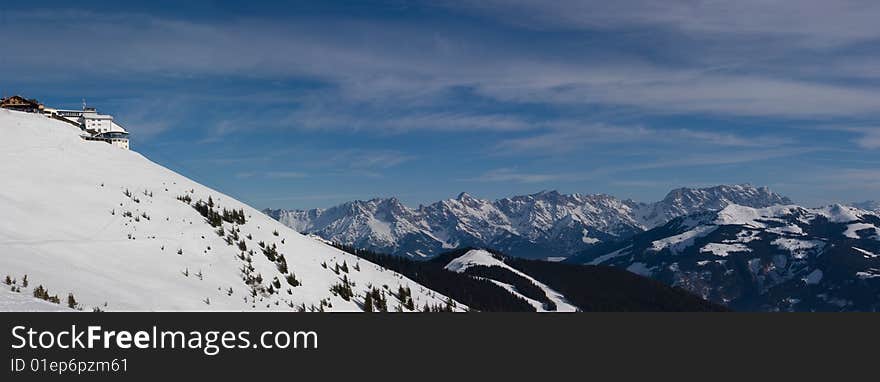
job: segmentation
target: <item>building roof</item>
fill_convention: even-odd
[[[118,124],[115,122],[111,122],[111,127],[109,131],[109,133],[117,133],[128,134],[127,130],[122,126]]]
[[[0,99],[0,107],[5,108],[19,108],[24,107],[38,109],[42,108],[43,106],[38,100],[34,99],[27,99],[23,97],[18,95],[14,95],[9,97]]]
[[[112,116],[108,115],[97,114],[87,113],[83,113],[82,117],[86,119],[97,120],[112,120],[113,118]]]

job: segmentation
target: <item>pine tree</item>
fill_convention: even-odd
[[[353,292],[350,285],[346,279],[344,282],[335,284],[331,286],[330,291],[341,298],[349,302],[352,296],[353,298]]]
[[[9,275],[7,275],[5,279],[5,284],[8,285],[12,285],[12,281]]]
[[[26,275],[24,275],[22,281],[22,287],[27,288],[28,286],[28,276]]]
[[[287,262],[285,257],[283,254],[279,254],[277,260],[276,258],[276,262],[278,265],[279,271],[283,274],[287,273]]]
[[[38,286],[38,287],[34,289],[33,293],[34,297],[39,298],[44,300],[48,300],[49,299],[49,295],[47,290],[41,285]]]
[[[364,312],[373,312],[373,307],[372,294],[368,291],[365,296],[364,303],[364,309],[363,307]]]
[[[73,294],[74,293],[69,293],[68,299],[67,301],[68,307],[72,309],[76,309],[78,304]]]
[[[455,307],[455,303],[450,296],[449,298],[448,296],[446,303],[446,311],[451,312],[452,312],[454,307]]]

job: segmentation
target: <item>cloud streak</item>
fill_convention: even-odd
[[[48,78],[71,78],[86,73],[123,76],[148,73],[169,76],[211,76],[247,73],[252,76],[314,79],[330,85],[332,103],[313,101],[297,120],[302,126],[371,125],[350,116],[340,119],[338,111],[359,106],[373,116],[396,116],[376,119],[374,125],[392,130],[420,129],[519,129],[523,127],[500,116],[429,111],[407,115],[402,111],[418,109],[449,98],[452,89],[471,89],[481,96],[504,102],[581,106],[598,105],[633,107],[652,113],[709,113],[725,115],[782,117],[876,115],[880,109],[880,89],[836,83],[819,74],[809,78],[778,77],[776,69],[790,65],[789,61],[770,68],[754,66],[718,53],[718,62],[707,68],[705,55],[713,52],[708,43],[684,40],[692,48],[677,59],[683,62],[674,68],[661,61],[624,55],[612,55],[596,47],[576,51],[550,46],[550,55],[536,56],[527,45],[490,36],[475,40],[465,32],[441,31],[410,23],[328,20],[319,23],[296,19],[283,23],[240,18],[220,23],[184,21],[143,15],[65,12],[39,13],[12,13],[2,32],[28,34],[28,40],[9,40],[5,65],[25,72],[38,70]],[[511,8],[543,19],[573,23],[582,20],[583,28],[619,28],[665,25],[696,32],[741,33],[793,35],[852,42],[880,37],[874,19],[861,16],[864,7],[869,15],[877,7],[867,3],[855,3],[841,11],[819,2],[767,8],[754,1],[742,6],[694,5],[690,2],[677,2],[670,8],[646,1],[622,6],[570,3],[521,2]],[[792,15],[824,15],[792,26],[781,21]],[[89,41],[93,47],[88,55],[79,54],[81,41]],[[97,19],[114,21],[97,24],[81,22],[78,16],[86,20]],[[800,48],[789,48],[785,54],[797,55]],[[49,24],[61,24],[60,30],[43,28]],[[56,65],[58,56],[66,57],[64,66]],[[642,43],[637,40],[629,43],[637,50]],[[484,7],[490,12],[500,12],[490,4]],[[726,42],[742,44],[735,36]]]
[[[832,3],[819,0],[804,0],[795,2],[751,0],[728,2],[705,0],[672,0],[661,2],[646,0],[632,0],[611,2],[594,0],[565,0],[550,2],[535,0],[488,0],[479,2],[461,1],[452,1],[445,3],[449,7],[468,10],[498,18],[517,25],[538,28],[615,29],[623,27],[647,27],[662,28],[701,35],[716,34],[740,36],[781,37],[800,40],[805,44],[824,46],[831,44],[842,44],[872,39],[880,37],[880,27],[876,22],[875,16],[880,12],[880,6],[876,2],[863,0],[843,0]]]
[[[703,147],[753,148],[786,146],[794,143],[790,138],[769,136],[748,137],[728,133],[687,129],[662,129],[639,126],[616,126],[604,124],[595,124],[579,125],[567,122],[559,124],[550,124],[552,131],[527,137],[508,139],[500,141],[495,148],[498,153],[517,155],[532,153],[547,155],[567,155],[572,151],[584,149],[591,146],[618,143],[649,142],[653,144],[680,145],[683,141]]]

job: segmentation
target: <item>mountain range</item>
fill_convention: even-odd
[[[618,241],[665,223],[674,218],[700,212],[720,210],[731,204],[760,207],[792,203],[789,199],[766,188],[744,184],[699,188],[681,188],[670,191],[663,200],[653,203],[642,203],[602,194],[565,194],[549,191],[494,200],[479,199],[463,192],[458,197],[415,208],[407,207],[395,198],[348,202],[328,209],[290,210],[266,209],[265,213],[299,232],[314,234],[333,242],[374,251],[427,259],[450,249],[466,247],[492,248],[512,256],[530,258],[564,258],[601,243]]]
[[[738,310],[763,311],[880,311],[880,216],[875,212],[848,206],[836,205],[820,208],[807,208],[791,205],[780,205],[764,208],[730,205],[719,211],[710,211],[676,218],[663,225],[621,241],[600,244],[566,260],[571,263],[614,266],[688,290],[704,298]]]

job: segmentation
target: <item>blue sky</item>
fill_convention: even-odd
[[[21,93],[54,106],[77,107],[82,97],[102,111],[115,115],[133,134],[133,147],[154,161],[258,207],[302,208],[327,206],[352,199],[395,195],[411,206],[453,196],[462,191],[487,199],[557,188],[560,192],[603,193],[645,201],[658,200],[674,187],[740,183],[764,184],[806,206],[880,198],[880,3],[867,1],[713,2],[689,1],[487,1],[292,2],[153,1],[149,2],[40,2],[39,6],[5,5],[0,10],[0,86],[5,94]]]

